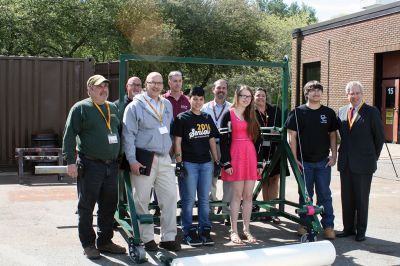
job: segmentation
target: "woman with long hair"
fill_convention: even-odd
[[[257,88],[255,92],[255,108],[257,120],[261,127],[270,127],[274,126],[279,127],[281,126],[281,111],[278,107],[270,105],[267,101],[267,90],[263,88]],[[270,174],[267,182],[263,183],[262,190],[263,200],[266,201],[273,200],[278,198],[279,187],[280,167],[280,162],[279,160],[272,170]],[[277,148],[277,145],[268,141],[264,141],[262,147],[262,156],[264,161],[269,162],[271,159]],[[273,223],[279,224],[280,220],[276,215],[271,217],[266,217],[265,220],[275,222]],[[287,167],[286,173],[289,174],[289,170]],[[267,169],[268,163],[266,167]]]
[[[228,128],[228,134],[221,134],[220,144],[221,146],[221,163],[225,170],[220,174],[223,181],[231,182],[232,196],[230,203],[231,219],[231,227],[230,238],[233,243],[238,244],[243,243],[238,233],[237,224],[241,201],[242,203],[243,233],[249,243],[255,243],[256,239],[251,233],[249,228],[252,209],[252,195],[255,183],[262,171],[261,154],[261,141],[259,127],[256,119],[253,101],[254,99],[252,90],[247,85],[242,85],[235,93],[232,108],[225,114],[221,123],[221,128]]]

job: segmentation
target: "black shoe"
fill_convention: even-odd
[[[281,220],[276,216],[272,216],[271,219],[274,224],[280,224],[281,222]]]
[[[144,244],[145,248],[145,250],[149,252],[158,251],[158,247],[155,241],[153,240],[150,241]]]
[[[210,235],[211,228],[209,227],[204,227],[200,237],[202,241],[203,245],[208,246],[213,246],[214,244],[214,242]]]
[[[174,241],[166,241],[160,242],[159,247],[170,251],[180,251],[181,249],[181,247],[180,242],[179,244],[176,240]]]
[[[154,216],[161,216],[161,211],[159,207],[156,207],[155,209]]]
[[[197,246],[201,246],[202,244],[202,242],[199,237],[197,232],[197,228],[193,227],[189,229],[188,233],[184,236],[183,241],[186,244],[193,247]]]
[[[118,245],[112,242],[110,242],[101,246],[98,246],[97,249],[102,253],[120,254],[125,254],[126,252],[126,248]]]
[[[353,231],[343,231],[340,233],[336,234],[337,239],[338,238],[342,238],[354,235],[357,234]]]
[[[225,218],[223,222],[224,225],[227,226],[231,226],[230,218],[228,217],[229,218]]]
[[[355,240],[358,242],[361,242],[366,240],[365,234],[363,234],[359,233],[361,234],[356,234]]]
[[[270,216],[263,216],[265,217],[260,217],[259,220],[263,222],[271,222],[272,221],[272,217]]]
[[[84,248],[84,253],[88,259],[93,260],[100,259],[101,257],[100,253],[93,244],[92,246],[87,246],[89,247]]]

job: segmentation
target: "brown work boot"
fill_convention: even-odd
[[[336,236],[336,234],[333,228],[329,227],[328,227],[324,229],[324,235],[325,239],[332,240],[334,240]]]
[[[84,253],[88,259],[93,260],[101,258],[100,252],[98,251],[94,245],[93,246],[89,246],[85,248],[84,249]]]
[[[297,230],[297,234],[298,236],[302,236],[307,233],[307,228],[305,226],[301,225],[300,224]]]
[[[98,251],[100,251],[102,253],[122,254],[124,254],[126,253],[126,248],[118,245],[110,241],[109,243],[99,246],[98,247]]]

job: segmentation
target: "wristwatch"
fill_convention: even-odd
[[[175,158],[180,157],[183,155],[180,153],[176,153],[175,156]]]

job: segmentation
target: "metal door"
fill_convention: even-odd
[[[382,107],[381,114],[384,127],[385,135],[385,139],[393,143],[398,143],[398,136],[399,128],[398,130],[399,123],[398,118],[399,120],[399,79],[389,79],[382,81]]]

